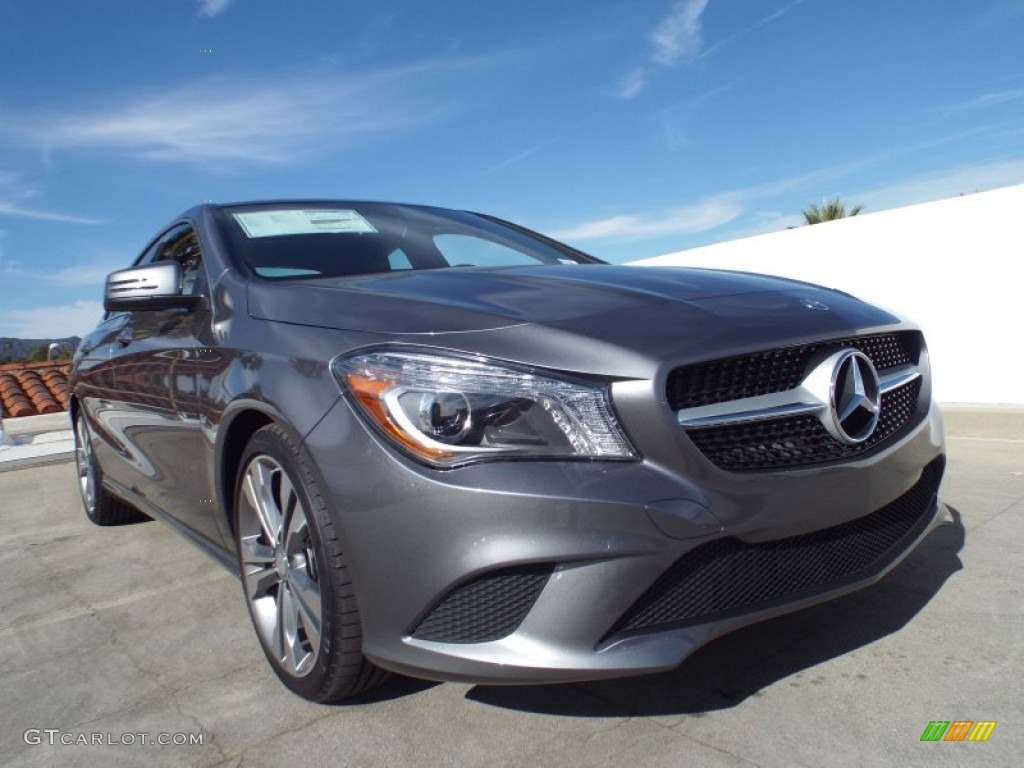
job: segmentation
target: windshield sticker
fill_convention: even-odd
[[[373,233],[377,231],[367,220],[354,210],[282,210],[258,211],[232,214],[243,230],[248,238],[256,238],[300,234],[331,233]]]

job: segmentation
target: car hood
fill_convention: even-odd
[[[355,278],[249,283],[248,311],[255,318],[334,329],[397,334],[444,334],[491,330],[523,324],[546,325],[575,330],[592,324],[614,332],[616,316],[638,317],[648,330],[659,328],[658,317],[707,321],[744,307],[755,308],[762,322],[772,306],[809,321],[816,315],[828,325],[865,325],[864,311],[883,314],[846,295],[800,282],[752,274],[696,269],[595,265],[556,265],[494,269],[470,268],[400,272]],[[785,300],[751,300],[757,294],[785,295]],[[830,310],[814,311],[799,301],[828,304]],[[876,323],[896,321],[886,314],[887,321],[875,317]],[[841,304],[840,314],[830,308]]]

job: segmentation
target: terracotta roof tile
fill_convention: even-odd
[[[0,407],[3,417],[18,417],[52,413],[67,410],[70,391],[68,381],[70,365],[65,363],[38,362],[40,363],[11,363],[0,365]]]

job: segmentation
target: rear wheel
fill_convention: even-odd
[[[141,515],[134,508],[111,495],[103,486],[103,473],[94,454],[90,431],[84,414],[79,413],[75,421],[75,454],[79,488],[84,509],[89,520],[97,525],[104,526],[119,525],[139,519]]]
[[[327,702],[354,696],[382,682],[388,675],[365,659],[361,653],[362,639],[359,613],[342,549],[319,487],[301,450],[288,434],[276,425],[267,425],[253,435],[243,456],[235,488],[235,538],[244,590],[253,624],[263,649],[276,674],[293,692],[312,701]]]

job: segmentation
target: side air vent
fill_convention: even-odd
[[[528,565],[496,570],[478,576],[454,588],[441,598],[419,622],[411,634],[416,639],[453,643],[479,643],[497,640],[507,636],[516,630],[536,601],[553,571],[553,565]]]

